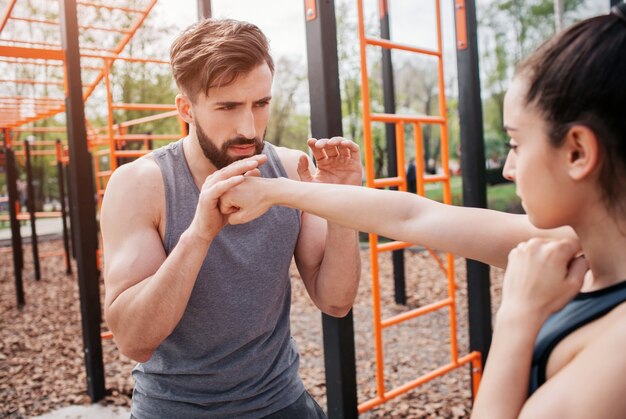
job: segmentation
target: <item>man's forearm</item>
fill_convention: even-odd
[[[360,253],[358,243],[358,231],[328,222],[328,227],[324,255],[321,263],[316,284],[316,293],[319,299],[326,306],[329,313],[338,317],[342,317],[346,315],[353,305],[358,289],[360,277]]]

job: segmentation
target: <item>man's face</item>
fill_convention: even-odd
[[[196,134],[200,146],[206,158],[218,169],[225,167],[237,160],[252,156],[262,152],[264,144],[265,131],[262,137],[257,137],[250,139],[241,136],[229,139],[218,148],[213,140],[197,125],[196,128]]]
[[[240,76],[227,86],[209,88],[208,96],[201,93],[197,96],[192,108],[195,132],[200,146],[208,160],[218,169],[222,168],[237,160],[261,153],[264,143],[264,138],[269,116],[269,105],[271,97],[272,74],[267,64],[262,64],[245,75]]]

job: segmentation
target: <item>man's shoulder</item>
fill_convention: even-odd
[[[290,179],[295,179],[299,180],[297,169],[299,160],[301,156],[308,156],[303,151],[280,146],[274,146],[276,153],[284,167],[287,174]]]
[[[151,154],[149,154],[131,162],[119,166],[113,173],[111,177],[111,181],[116,180],[121,180],[125,183],[136,180],[137,181],[153,181],[156,179],[160,179],[161,175],[160,169]]]
[[[116,169],[113,173],[107,185],[105,192],[105,196],[111,196],[122,195],[125,201],[143,197],[157,197],[163,190],[163,183],[160,169],[151,155],[146,155],[132,162],[124,164]]]

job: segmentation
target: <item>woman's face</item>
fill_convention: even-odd
[[[537,110],[525,104],[525,96],[527,89],[525,78],[517,76],[514,80],[505,97],[504,106],[504,128],[510,138],[510,149],[502,174],[508,179],[515,182],[517,194],[522,199],[522,204],[532,223],[539,228],[554,228],[569,223],[572,208],[576,208],[571,186],[565,166],[568,156],[561,148],[556,148],[550,145],[546,122]]]

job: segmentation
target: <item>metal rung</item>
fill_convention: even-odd
[[[372,113],[370,117],[372,121],[391,123],[404,122],[415,123],[438,124],[445,124],[446,122],[444,118],[440,116],[418,115],[403,115],[399,114],[377,113]]]
[[[402,177],[391,177],[389,178],[384,178],[374,179],[373,183],[373,187],[378,188],[396,186],[398,187],[404,184]]]
[[[409,311],[403,313],[389,318],[381,321],[381,327],[383,328],[391,326],[399,323],[440,309],[448,306],[452,306],[454,302],[452,298],[446,298],[446,299],[420,307],[416,309]]]
[[[399,241],[395,241],[391,242],[382,244],[378,244],[376,248],[378,252],[392,251],[402,249],[413,246],[413,244],[411,243]]]
[[[397,49],[415,53],[428,55],[432,56],[441,57],[442,54],[438,51],[422,48],[414,47],[409,45],[397,43],[382,39],[378,38],[372,38],[366,37],[365,42],[370,45],[382,47],[388,49]]]

